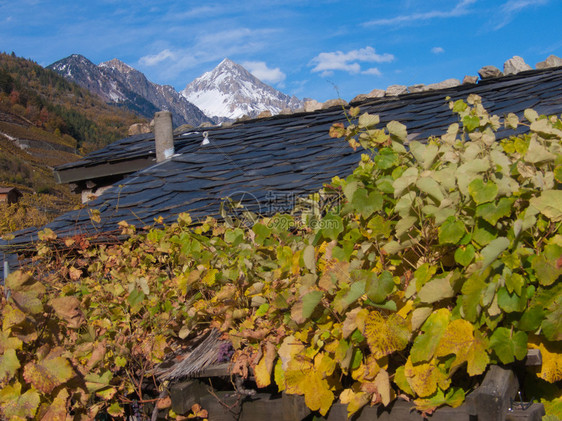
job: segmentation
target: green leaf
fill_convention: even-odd
[[[379,124],[380,120],[379,116],[377,115],[373,115],[366,113],[364,113],[359,117],[358,122],[358,126],[361,128],[371,128]]]
[[[478,245],[483,246],[488,244],[497,237],[498,230],[493,226],[484,220],[478,218],[476,221],[476,225],[472,234],[472,238]]]
[[[90,393],[93,393],[103,389],[109,386],[112,379],[112,374],[109,369],[100,375],[94,373],[90,373],[85,375],[84,379],[86,383],[86,387]]]
[[[376,192],[372,192],[369,194],[364,188],[359,188],[354,192],[352,200],[353,207],[365,218],[369,218],[373,212],[382,210],[383,201],[382,193]]]
[[[517,325],[518,329],[524,331],[532,332],[537,330],[540,326],[545,317],[546,312],[541,305],[534,306],[528,307],[522,315]]]
[[[7,349],[0,357],[0,383],[4,380],[10,380],[16,373],[20,366],[19,360],[18,360],[15,349]]]
[[[17,381],[14,386],[8,385],[0,390],[0,407],[2,410],[2,415],[7,419],[11,419],[20,420],[34,417],[41,400],[39,393],[33,388],[28,389],[25,393],[21,394],[21,384]]]
[[[464,128],[469,132],[473,131],[480,126],[480,120],[478,116],[470,115],[465,115],[462,120]]]
[[[406,141],[407,137],[407,130],[405,125],[393,120],[386,125],[388,132],[397,140],[401,141],[402,143]]]
[[[422,177],[416,182],[416,186],[422,191],[432,198],[433,198],[439,205],[444,198],[441,188],[440,184],[431,177]]]
[[[378,278],[373,272],[368,271],[369,277],[366,286],[366,292],[369,299],[378,304],[382,303],[386,301],[388,295],[393,292],[395,286],[391,272],[386,271],[382,272]]]
[[[516,360],[522,360],[527,355],[527,344],[528,338],[526,332],[519,331],[512,335],[511,330],[503,327],[500,327],[495,330],[490,338],[490,346],[503,364],[509,364]]]
[[[306,268],[312,273],[316,273],[316,265],[315,250],[314,246],[310,245],[307,245],[303,251],[303,260]]]
[[[441,300],[447,298],[453,297],[456,294],[450,284],[449,277],[438,278],[430,281],[424,285],[421,289],[418,294],[418,298],[424,303],[433,303]]]
[[[448,217],[439,228],[439,244],[443,245],[446,244],[457,244],[462,238],[466,232],[464,224],[460,221],[454,217]]]
[[[416,337],[410,352],[410,357],[413,363],[424,362],[429,362],[433,355],[448,325],[450,317],[450,312],[446,309],[438,309],[431,314],[424,323],[421,329],[424,333]]]
[[[482,179],[478,178],[468,184],[468,189],[469,193],[473,199],[476,204],[480,204],[493,201],[496,197],[498,193],[498,188],[496,184],[489,180],[485,185]]]
[[[481,310],[481,299],[482,293],[487,287],[485,280],[487,276],[487,270],[482,273],[478,272],[473,273],[464,283],[461,290],[462,294],[462,299],[461,306],[463,315],[466,320],[473,322],[475,321]]]
[[[258,245],[263,245],[265,240],[271,235],[272,230],[267,226],[261,223],[256,223],[252,228],[252,230],[255,234],[255,240]]]
[[[542,192],[541,197],[535,197],[530,200],[530,205],[537,209],[544,215],[548,218],[555,222],[562,221],[562,190],[546,190]]]
[[[306,319],[310,318],[317,306],[320,302],[324,294],[320,291],[312,291],[302,297],[302,316]]]
[[[433,163],[438,153],[439,149],[437,145],[431,144],[427,144],[416,141],[412,141],[409,145],[410,147],[410,151],[415,158],[421,165],[423,169],[429,169]]]
[[[499,200],[497,204],[493,203],[487,203],[479,205],[476,209],[476,216],[481,217],[485,220],[492,225],[495,225],[499,219],[509,216],[513,210],[512,206],[516,199],[503,197]]]
[[[332,240],[336,240],[341,232],[343,232],[343,222],[340,216],[333,214],[328,214],[321,220],[321,231],[323,236]]]
[[[542,145],[532,136],[528,146],[527,152],[524,157],[525,161],[534,164],[545,162],[553,161],[556,159],[556,155],[548,151],[546,147]],[[542,122],[546,122],[546,120],[539,120]],[[535,123],[532,124],[535,125]]]
[[[347,308],[361,297],[365,292],[366,280],[363,278],[354,281],[349,289],[344,288],[338,293],[334,299],[333,310],[339,313],[343,314]]]
[[[377,169],[381,170],[385,170],[393,167],[397,165],[399,161],[398,156],[392,149],[388,148],[383,148],[374,156],[373,160]]]
[[[482,269],[486,268],[496,260],[500,256],[502,252],[508,248],[510,243],[508,239],[504,237],[500,237],[491,241],[487,246],[482,249],[481,253],[483,258]]]
[[[531,109],[525,109],[524,114],[525,118],[530,122],[532,123],[537,120],[539,116],[537,112],[535,110]]]
[[[48,355],[46,358],[36,363],[32,362],[28,363],[24,368],[24,377],[26,381],[31,384],[37,389],[46,394],[51,393],[53,389],[59,386],[74,376],[74,372],[69,362],[66,358],[59,356],[54,356]]]
[[[537,279],[541,285],[546,286],[552,285],[562,274],[562,268],[559,268],[556,260],[553,261],[548,259],[546,255],[542,254],[535,257],[532,262],[531,266],[535,272]]]
[[[562,304],[561,306],[562,298],[554,307],[554,311],[550,311],[541,325],[542,330],[546,338],[550,341],[562,341]]]
[[[127,299],[127,300],[131,307],[134,307],[141,303],[144,299],[145,298],[145,294],[140,289],[134,288],[130,293]]]
[[[474,258],[475,254],[475,248],[470,244],[466,246],[459,246],[455,251],[454,258],[456,262],[463,266],[467,266],[471,263]]]
[[[497,294],[498,304],[501,309],[508,313],[515,312],[519,312],[523,311],[526,305],[526,297],[519,297],[516,293],[510,294],[505,286],[498,289]]]

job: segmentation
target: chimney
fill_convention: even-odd
[[[168,111],[160,111],[155,113],[154,120],[154,128],[156,152],[156,161],[158,163],[170,158],[174,153],[174,151],[172,121],[172,114]]]

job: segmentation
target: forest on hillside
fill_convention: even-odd
[[[0,234],[31,226],[41,226],[61,213],[77,205],[78,199],[67,186],[57,185],[52,174],[52,167],[77,160],[82,156],[126,136],[129,126],[144,120],[128,111],[107,104],[99,97],[32,61],[17,57],[14,53],[0,53],[0,187],[16,187],[25,195],[19,204],[0,204]]]

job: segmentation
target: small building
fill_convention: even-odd
[[[7,204],[17,203],[19,200],[23,195],[17,188],[13,187],[0,187],[0,203],[9,203]]]

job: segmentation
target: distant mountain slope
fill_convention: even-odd
[[[77,203],[77,198],[71,194],[68,186],[56,185],[52,172],[53,166],[78,160],[80,155],[102,147],[126,135],[130,125],[143,120],[129,112],[106,104],[97,96],[36,63],[12,55],[0,54],[0,186],[17,188],[24,193],[24,206],[38,208],[48,220]],[[6,227],[0,220],[0,230],[24,227],[16,224]],[[6,215],[0,212],[0,219],[7,219]],[[10,221],[18,224],[22,221]]]
[[[189,102],[172,87],[167,85],[160,85],[150,82],[144,74],[117,59],[112,60],[96,65],[86,58],[78,54],[74,54],[47,66],[69,80],[72,81],[98,95],[109,103],[113,103],[133,111],[147,118],[152,118],[155,112],[161,110],[168,110],[173,113],[175,125],[190,124],[196,126],[202,123],[212,121],[198,108]]]
[[[226,57],[215,69],[204,74],[187,85],[185,89],[181,92],[186,99],[196,105],[211,117],[231,120],[247,115],[253,118],[264,111],[269,111],[273,114],[277,114],[287,108],[294,109],[302,107],[302,102],[295,97],[291,97],[282,93],[262,82],[242,67]]]

